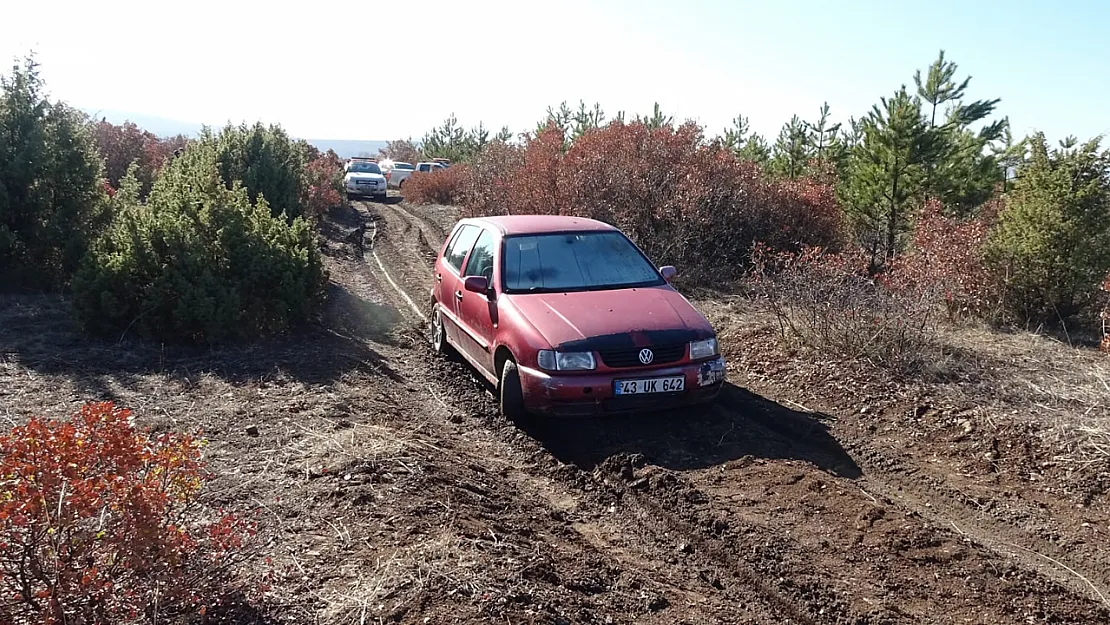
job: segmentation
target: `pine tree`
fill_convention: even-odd
[[[749,119],[739,114],[737,117],[732,120],[732,126],[724,130],[724,134],[721,137],[721,142],[723,147],[737,154],[747,141],[750,130]]]
[[[0,76],[0,289],[19,287],[53,289],[63,286],[75,270],[89,242],[106,223],[109,217],[103,189],[102,168],[86,116],[62,103],[48,101],[35,58],[31,57],[14,67],[10,76]]]
[[[770,158],[770,151],[763,137],[756,133],[750,133],[749,118],[739,114],[733,121],[733,125],[725,130],[720,139],[721,146],[736,155],[741,160],[752,161],[764,168],[768,165]]]
[[[771,152],[771,169],[779,176],[791,179],[796,179],[804,173],[806,165],[812,154],[808,140],[807,125],[795,114],[788,123],[784,125]]]
[[[924,166],[935,158],[941,148],[939,136],[922,114],[920,99],[909,95],[904,86],[891,97],[882,99],[861,123],[863,135],[860,143],[854,148],[846,183],[842,188],[842,198],[859,240],[871,256],[871,268],[874,272],[900,251],[902,241],[912,224],[912,208],[925,175]]]
[[[930,66],[924,79],[919,69],[914,76],[918,96],[928,105],[927,113],[930,128],[939,130],[943,144],[933,160],[926,166],[927,174],[923,193],[936,197],[953,213],[967,215],[989,198],[995,184],[1001,180],[996,159],[986,150],[991,143],[1001,138],[1007,122],[1003,120],[984,125],[977,133],[969,128],[990,116],[1000,100],[978,100],[964,104],[963,99],[971,79],[970,75],[958,83],[955,77],[958,69],[957,64],[946,60],[942,49],[936,59]],[[938,113],[947,104],[944,122],[938,125]]]
[[[659,129],[665,127],[672,127],[674,124],[673,116],[664,115],[658,102],[653,105],[653,112],[651,117],[643,116],[637,116],[635,121],[642,123],[650,129]]]
[[[1013,313],[1028,318],[1064,319],[1080,310],[1083,295],[1093,290],[1110,270],[1110,151],[1101,151],[1099,137],[1080,145],[1073,137],[1061,142],[1059,149],[1050,150],[1043,134],[1039,133],[1026,140],[1030,158],[1018,167],[1018,176],[988,243],[987,260],[1002,279],[1008,306]]]
[[[763,136],[754,132],[747,140],[737,153],[738,158],[756,163],[765,170],[770,166],[771,150]]]
[[[830,152],[837,150],[838,135],[841,123],[829,124],[829,106],[826,101],[820,109],[820,116],[816,123],[804,122],[807,130],[807,139],[810,147],[817,158],[827,158]]]
[[[605,113],[601,108],[599,103],[595,103],[591,109],[587,109],[584,101],[580,101],[579,106],[577,111],[574,115],[574,124],[569,136],[574,140],[580,137],[590,130],[600,128],[603,124],[605,120]]]

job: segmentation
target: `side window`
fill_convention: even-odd
[[[446,252],[445,257],[448,264],[457,271],[461,271],[462,265],[467,253],[474,244],[480,233],[480,229],[476,226],[470,225],[464,225],[460,230],[455,239]]]
[[[451,250],[463,229],[467,226],[463,226],[454,230],[446,246],[444,247],[443,256],[445,259],[448,256]]]
[[[477,240],[468,261],[463,276],[483,276],[492,283],[494,260],[494,236],[487,230],[483,230]]]
[[[427,164],[423,164],[419,165],[418,170],[422,172],[427,172],[431,169],[430,168]]]

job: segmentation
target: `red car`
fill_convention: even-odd
[[[713,402],[726,377],[713,328],[668,281],[675,273],[674,267],[657,268],[620,230],[599,221],[565,216],[501,216],[460,220],[437,255],[431,293],[433,346],[442,353],[458,353],[499,389],[502,412],[514,420],[530,413],[571,416],[665,408]]]

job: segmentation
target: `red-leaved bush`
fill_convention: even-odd
[[[120,182],[133,162],[137,165],[135,174],[141,186],[140,191],[144,196],[150,191],[155,175],[174,151],[185,147],[187,140],[184,136],[161,138],[148,131],[143,130],[130,121],[119,126],[103,120],[93,125],[93,136],[105,167],[105,176],[112,189],[118,189]]]
[[[983,206],[976,217],[962,219],[945,216],[938,201],[931,199],[925,204],[915,227],[911,245],[907,253],[895,259],[888,273],[882,277],[887,286],[896,290],[930,290],[936,292],[943,301],[950,319],[969,316],[989,317],[997,312],[999,294],[995,278],[984,262],[984,247],[997,215],[1000,201],[996,200]]]
[[[459,203],[463,195],[464,187],[467,181],[469,168],[465,165],[454,165],[444,169],[431,172],[414,172],[405,183],[403,192],[406,200],[419,204],[431,204],[450,205]]]
[[[318,152],[305,166],[305,177],[301,190],[301,205],[305,215],[318,217],[334,207],[342,205],[345,197],[342,174],[343,162],[333,150],[322,153]]]
[[[605,127],[587,131],[566,149],[563,132],[552,124],[541,130],[520,148],[499,145],[496,158],[476,161],[468,171],[462,201],[466,216],[498,214],[559,214],[585,216],[613,224],[628,234],[657,263],[678,265],[692,277],[705,279],[740,275],[754,244],[760,242],[776,250],[796,251],[807,245],[837,250],[841,243],[842,215],[831,187],[810,180],[774,181],[764,176],[756,165],[738,160],[733,154],[704,140],[701,128],[691,123],[677,127],[652,128],[642,123],[615,122]]]
[[[207,477],[200,462],[201,442],[187,434],[150,434],[132,428],[129,411],[107,402],[86,404],[71,420],[57,421],[34,418],[0,437],[0,591],[0,622],[24,625],[127,623],[201,612],[216,598],[227,579],[227,569],[253,527],[232,516],[202,521],[189,507]]]

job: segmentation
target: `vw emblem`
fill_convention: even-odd
[[[652,350],[644,348],[638,353],[638,358],[641,363],[645,365],[649,364],[653,361],[654,357]]]

